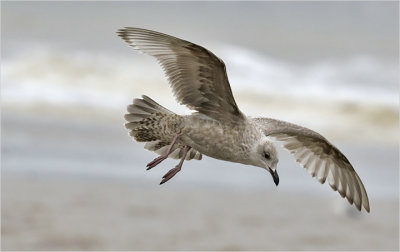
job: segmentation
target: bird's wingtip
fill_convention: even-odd
[[[366,213],[370,213],[370,208],[369,203],[367,203],[363,205],[365,210],[368,212]]]

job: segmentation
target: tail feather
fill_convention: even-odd
[[[159,122],[164,117],[170,115],[174,115],[174,113],[160,105],[156,102],[147,96],[143,95],[141,99],[134,99],[133,103],[127,107],[128,113],[124,116],[127,122],[124,126],[130,130],[130,135],[135,138],[136,141],[141,142],[146,142],[144,148],[157,153],[161,155],[164,154],[169,147],[170,142],[166,141],[162,137],[159,131],[160,127]],[[183,155],[183,146],[175,145],[173,150],[169,157],[174,158],[181,158]],[[193,149],[186,155],[186,160],[195,159],[201,160],[202,154],[197,151]]]
[[[139,121],[148,117],[148,114],[142,113],[135,113],[133,112],[129,114],[125,114],[125,118],[128,122],[132,122]]]
[[[135,99],[134,101],[134,105],[147,109],[149,113],[162,112],[160,113],[169,114],[174,114],[174,113],[164,107],[160,105],[149,97],[145,95],[142,95],[142,99]]]

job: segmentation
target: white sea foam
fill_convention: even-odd
[[[232,89],[240,108],[249,116],[267,116],[295,122],[312,128],[323,129],[335,136],[338,131],[338,137],[354,137],[354,132],[358,132],[356,136],[361,138],[389,142],[398,138],[398,91],[397,84],[398,80],[396,64],[383,63],[368,57],[359,57],[341,61],[321,62],[310,65],[299,66],[264,56],[245,48],[224,45],[215,48],[217,55],[225,61]],[[96,109],[121,110],[135,97],[145,94],[149,95],[165,106],[178,113],[189,113],[188,109],[177,104],[174,98],[160,67],[152,57],[129,54],[123,55],[112,53],[55,50],[50,47],[34,48],[28,52],[22,52],[18,55],[4,59],[2,63],[2,104],[9,106],[28,106],[38,103],[48,105],[46,109],[57,107],[84,106]],[[348,133],[341,136],[343,129],[344,124]],[[313,121],[307,120],[312,115]]]
[[[64,52],[42,48],[23,53],[18,56],[3,60],[2,67],[2,100],[8,102],[33,103],[37,101],[62,104],[81,103],[97,106],[104,106],[114,108],[122,105],[127,97],[131,97],[136,91],[140,93],[152,90],[167,91],[168,87],[160,85],[165,79],[156,63],[143,57],[133,55],[91,54],[84,52]],[[236,96],[243,92],[249,94],[279,95],[302,98],[313,98],[325,100],[339,100],[359,103],[363,102],[398,106],[397,74],[396,65],[379,62],[367,57],[359,57],[337,62],[319,62],[311,65],[299,66],[263,56],[248,49],[232,46],[221,46],[217,53],[227,63],[228,75]]]
[[[257,53],[247,49],[233,46],[229,46],[224,48],[222,56],[230,64],[228,71],[232,86],[241,91],[248,91],[250,88],[254,93],[283,94],[295,97],[307,97],[327,99],[332,100],[349,101],[357,103],[366,102],[398,106],[398,92],[397,88],[398,78],[397,68],[395,64],[390,64],[377,61],[369,57],[361,56],[340,61],[326,61],[304,66],[292,65],[275,59],[263,57]]]

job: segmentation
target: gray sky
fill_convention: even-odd
[[[267,55],[299,63],[329,58],[348,57],[356,55],[367,55],[383,60],[396,61],[398,57],[398,32],[399,28],[398,17],[398,2],[343,2],[2,2],[2,52],[4,57],[35,44],[53,45],[60,49],[75,49],[125,52],[115,32],[119,27],[134,26],[156,30],[183,38],[199,44],[218,42],[230,43],[251,48]]]

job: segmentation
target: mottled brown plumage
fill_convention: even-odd
[[[323,183],[328,179],[330,186],[337,191],[359,210],[363,207],[369,212],[369,200],[363,184],[347,158],[333,145],[321,135],[309,129],[290,123],[268,118],[251,118],[244,115],[239,109],[233,97],[223,61],[206,49],[190,42],[164,34],[144,29],[127,27],[118,31],[119,35],[131,46],[135,49],[155,57],[161,65],[168,79],[177,100],[196,112],[190,115],[182,116],[174,114],[146,96],[134,100],[133,104],[128,106],[128,114],[124,116],[128,122],[126,126],[137,141],[146,142],[145,148],[156,152],[161,155],[147,165],[149,170],[168,157],[181,158],[180,164],[165,174],[161,183],[165,183],[181,170],[183,159],[201,159],[202,154],[218,159],[261,167],[269,171],[277,186],[279,182],[277,171],[278,156],[273,142],[280,142],[311,175]]]

